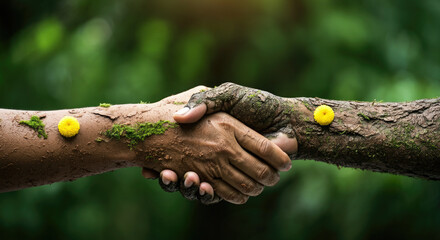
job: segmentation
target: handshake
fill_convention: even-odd
[[[245,203],[249,197],[259,195],[265,186],[272,186],[279,181],[278,171],[289,171],[292,158],[311,159],[341,166],[436,180],[440,180],[440,98],[400,103],[388,103],[328,100],[316,98],[281,98],[270,93],[229,83],[214,88],[198,87],[152,104],[132,104],[51,111],[27,111],[0,109],[0,193],[93,175],[125,167],[134,166],[142,167],[145,178],[159,178],[160,184],[165,191],[180,191],[184,197],[207,204],[215,203],[222,199],[235,204]]]
[[[172,138],[167,144],[172,145],[172,149],[165,152],[168,159],[160,160],[163,164],[155,169],[144,167],[142,172],[144,177],[151,179],[159,177],[159,184],[164,190],[169,192],[180,191],[185,198],[192,200],[198,199],[205,204],[216,203],[222,199],[235,204],[244,204],[250,196],[258,196],[263,190],[264,186],[274,186],[279,180],[278,171],[288,171],[292,165],[289,156],[294,156],[297,151],[298,145],[294,132],[291,126],[291,118],[290,114],[293,110],[293,103],[264,91],[244,87],[230,83],[225,83],[218,87],[211,89],[204,87],[197,87],[177,96],[172,96],[162,101],[175,103],[182,100],[182,95],[193,93],[187,104],[173,115],[175,121],[179,123],[181,133],[174,142]]]

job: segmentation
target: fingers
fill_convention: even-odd
[[[189,107],[185,107],[176,112],[173,116],[176,122],[181,123],[192,123],[196,122],[204,116],[207,110],[207,108],[205,104],[201,104],[191,109]]]
[[[199,176],[194,172],[188,172],[184,175],[184,179],[181,183],[180,191],[182,195],[186,198],[190,200],[196,200],[198,195],[199,187],[200,183]]]
[[[179,188],[177,183],[178,179],[177,175],[174,171],[168,170],[164,170],[160,173],[159,184],[162,188],[164,190],[168,192],[173,192],[178,191]]]
[[[238,101],[243,96],[235,94],[236,91],[244,87],[231,83],[225,83],[214,89],[208,89],[208,91],[201,91],[192,95],[188,103],[185,107],[174,114],[174,118],[176,122],[183,123],[193,123],[197,121],[202,118],[206,114],[214,113],[222,110],[228,112],[229,108],[234,102]],[[223,107],[227,107],[227,109]]]
[[[236,189],[242,193],[249,196],[256,196],[260,194],[263,190],[264,188],[262,184],[256,182],[238,170],[231,166],[226,166],[224,169],[225,174],[222,178],[223,180]]]
[[[263,185],[268,186],[273,186],[278,182],[280,178],[278,173],[275,169],[248,153],[244,151],[240,156],[230,160],[231,164],[254,180]]]
[[[160,173],[159,184],[165,191],[170,192],[180,191],[183,197],[189,200],[200,200],[204,204],[213,204],[221,201],[222,200],[219,196],[215,194],[212,186],[208,183],[204,182],[200,184],[200,179],[198,175],[194,172],[187,172],[184,176],[183,181],[178,182],[178,176],[174,171],[170,170],[164,170]]]
[[[200,184],[199,193],[202,197],[203,196],[206,194],[213,196],[214,194],[214,190],[212,186],[209,183],[203,182]]]
[[[278,147],[289,155],[292,154],[297,153],[298,147],[298,143],[296,138],[295,137],[291,138],[287,136],[287,135],[283,133],[279,133],[275,138],[270,139],[270,141],[277,145]]]
[[[253,130],[249,128],[244,125],[234,128],[235,137],[240,145],[244,148],[266,161],[269,164],[276,169],[282,171],[287,171],[292,167],[291,161],[288,155],[276,145],[272,142],[259,134]]]
[[[234,204],[242,204],[246,203],[249,198],[250,197],[240,192],[231,186],[227,183],[221,180],[215,179],[212,183],[215,193],[224,200]]]
[[[221,201],[222,200],[218,195],[214,194],[214,190],[210,183],[203,182],[200,184],[199,193],[199,199],[201,202],[202,203],[206,205],[217,203]]]

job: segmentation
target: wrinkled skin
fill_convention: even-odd
[[[155,166],[156,169],[173,169],[178,176],[184,176],[185,172],[192,171],[198,173],[199,178],[206,182],[210,183],[215,190],[216,195],[229,202],[239,204],[246,202],[249,196],[255,196],[261,193],[264,186],[271,186],[277,183],[279,179],[278,171],[291,169],[291,161],[287,154],[273,143],[227,114],[223,113],[215,113],[196,124],[182,125],[176,132],[176,142],[163,148],[168,157],[159,161],[160,166]],[[198,186],[194,184],[181,193],[188,198],[194,199],[198,198],[205,202],[210,199],[200,198],[197,194]],[[175,186],[166,184],[166,189],[172,191]]]
[[[221,111],[228,113],[250,127],[265,135],[275,144],[292,157],[297,151],[298,145],[290,121],[290,115],[293,110],[293,106],[285,100],[270,93],[237,85],[232,83],[226,83],[214,89],[209,89],[193,94],[185,108],[174,115],[174,119],[180,123],[192,123],[197,121],[205,115]],[[219,191],[226,191],[222,188],[218,188],[216,181],[208,181],[200,184],[200,178],[196,169],[191,169],[179,183],[177,176],[173,171],[167,170],[162,171],[161,176],[159,180],[160,184],[165,191],[173,191],[180,190],[183,196],[190,200],[200,198],[200,193],[207,193],[214,196],[214,188],[216,193],[222,197]],[[253,177],[260,167],[250,163],[253,161],[245,159],[240,162],[247,164],[241,166],[240,170],[247,173],[254,172]],[[241,194],[253,194],[257,195],[262,188],[255,184],[252,185],[253,191],[249,190],[241,189]],[[143,172],[145,177],[150,178],[155,177],[156,174],[145,168]],[[231,122],[229,128],[245,127],[238,122]],[[218,198],[212,198],[208,201],[205,197],[202,202],[207,204],[217,202]],[[244,200],[245,196],[231,192],[230,198],[235,195]],[[227,148],[233,147],[230,143],[226,143]],[[223,120],[227,120],[223,114]],[[238,190],[241,186],[235,186]],[[227,199],[225,199],[231,202],[238,203]],[[163,182],[170,183],[167,185]],[[241,138],[237,134],[236,137]]]

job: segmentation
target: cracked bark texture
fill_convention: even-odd
[[[193,107],[204,102],[208,108],[208,113],[223,111],[227,112],[247,125],[268,136],[277,135],[280,131],[291,137],[296,137],[299,145],[295,159],[310,159],[342,166],[436,180],[440,179],[440,98],[419,100],[410,102],[396,103],[363,102],[353,101],[339,101],[316,98],[282,98],[267,92],[241,86],[231,83],[226,83],[214,89],[194,94],[189,102],[188,106]],[[332,107],[335,113],[335,120],[328,126],[321,126],[314,121],[313,113],[316,107],[324,104]]]

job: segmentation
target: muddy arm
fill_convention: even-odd
[[[291,165],[289,158],[282,150],[259,134],[225,113],[214,114],[196,124],[178,125],[171,117],[182,106],[182,102],[201,89],[196,88],[191,90],[165,99],[155,104],[133,104],[40,112],[0,109],[0,191],[4,192],[61,181],[68,181],[125,167],[136,166],[152,169],[159,172],[165,169],[173,170],[181,180],[187,171],[195,171],[199,176],[201,181],[210,183],[219,197],[203,195],[195,197],[206,203],[216,202],[221,198],[232,203],[240,204],[246,202],[249,197],[259,195],[265,186],[272,186],[280,179],[277,170],[289,170]],[[81,125],[78,135],[70,138],[63,137],[58,131],[58,122],[65,116],[75,117]],[[36,130],[21,122],[32,118],[43,122],[45,134],[41,128]],[[194,186],[190,189],[198,190],[198,186]]]

